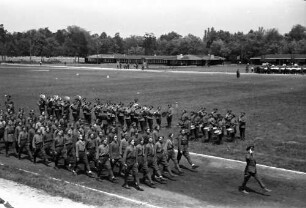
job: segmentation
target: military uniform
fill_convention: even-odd
[[[241,114],[238,119],[239,125],[240,139],[245,140],[245,134],[246,122],[245,113],[241,113]]]
[[[64,156],[65,162],[65,166],[69,166],[68,167],[69,170],[73,165],[75,162],[75,146],[76,142],[72,135],[70,134],[68,134],[64,136],[64,148],[65,158]]]
[[[27,153],[30,158],[31,161],[33,158],[30,148],[30,143],[28,139],[28,133],[24,130],[23,132],[23,130],[19,133],[18,140],[19,151],[18,154],[18,158],[21,159],[21,154],[24,149],[26,149]]]
[[[122,169],[123,162],[122,161],[122,157],[120,153],[120,142],[114,140],[110,143],[109,148],[110,160],[111,162],[112,170],[114,170],[114,168],[117,164],[119,167],[119,173],[121,173]]]
[[[176,155],[174,150],[174,146],[172,138],[168,138],[165,144],[165,149],[167,152],[167,162],[169,163],[170,160],[172,160],[176,169],[181,173],[182,172],[180,167],[179,167]]]
[[[174,110],[171,105],[168,105],[167,116],[167,128],[171,128],[172,123],[172,119],[174,111]]]
[[[143,172],[143,179],[144,181],[146,177],[149,181],[149,185],[152,186],[153,184],[153,183],[150,172],[148,167],[147,158],[145,155],[145,147],[142,140],[136,147],[137,152],[138,156],[138,161],[137,159],[138,165],[138,170],[142,172]]]
[[[257,181],[261,188],[268,192],[272,191],[268,189],[267,189],[265,185],[263,183],[258,176],[256,166],[256,160],[253,153],[252,152],[248,152],[246,155],[245,160],[246,158],[246,165],[244,173],[244,180],[242,184],[241,189],[244,193],[249,193],[245,190],[247,182],[251,178],[249,177],[254,177],[256,181]],[[248,146],[246,150],[249,151],[254,149],[254,146],[252,145],[250,146]]]
[[[86,169],[88,173],[91,173],[91,171],[88,160],[87,155],[86,145],[84,141],[80,140],[76,143],[76,160],[74,169],[74,173],[78,172],[77,171],[77,168],[80,162],[84,163]]]
[[[162,108],[158,107],[154,114],[156,120],[156,124],[161,127],[161,120],[162,116],[161,113],[161,109]]]
[[[33,138],[32,144],[33,150],[33,162],[36,163],[36,159],[38,155],[40,155],[44,161],[44,162],[48,162],[46,153],[45,152],[43,146],[43,139],[41,134],[40,133],[36,133]]]
[[[108,172],[109,179],[110,181],[114,181],[115,177],[114,178],[113,172],[111,167],[110,158],[109,150],[109,146],[106,142],[101,144],[100,145],[97,150],[96,155],[96,159],[98,162],[98,178],[100,178],[102,173],[103,168],[106,168]]]
[[[17,157],[17,152],[15,146],[15,141],[14,136],[15,130],[13,126],[14,125],[9,124],[5,127],[4,134],[4,140],[5,144],[6,156],[9,156],[8,152],[9,150],[9,146],[12,146],[13,148],[13,150]]]
[[[45,132],[43,136],[43,140],[44,146],[43,145],[44,150],[46,153],[48,155],[53,157],[54,149],[53,147],[54,137],[52,132]]]
[[[123,163],[124,163],[126,167],[125,172],[124,182],[123,187],[128,188],[128,176],[131,171],[134,178],[134,181],[138,190],[144,190],[139,187],[138,164],[137,162],[138,160],[138,156],[137,151],[135,146],[130,141],[130,144],[126,149],[124,153],[123,159]]]
[[[199,166],[194,165],[192,162],[190,157],[188,145],[189,141],[188,135],[181,133],[178,137],[178,152],[177,159],[179,164],[180,161],[182,156],[184,155],[188,162],[192,167],[192,168],[196,168]]]
[[[163,168],[164,169],[168,172],[170,176],[174,176],[167,161],[167,152],[165,152],[163,147],[161,139],[160,139],[155,143],[156,157],[158,167],[160,164]]]
[[[65,149],[65,145],[64,138],[62,134],[58,134],[55,138],[53,142],[54,156],[55,167],[58,167],[58,162],[61,157],[65,159],[66,161]]]
[[[156,153],[154,144],[149,142],[149,144],[148,142],[145,146],[144,152],[145,150],[145,156],[147,159],[148,167],[152,168],[153,170],[153,174],[158,176],[159,177],[163,176],[161,174],[161,173],[157,164]]]

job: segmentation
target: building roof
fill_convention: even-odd
[[[184,55],[184,56],[179,59],[182,60],[191,60],[196,61],[197,60],[201,60],[203,59],[195,55]]]

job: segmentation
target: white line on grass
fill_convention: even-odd
[[[245,164],[245,162],[237,160],[230,159],[219,157],[209,155],[201,154],[190,152],[191,155],[199,156],[200,157],[216,159],[232,162],[241,163],[241,164]],[[274,166],[269,166],[265,165],[257,164],[257,166],[271,169],[278,171],[288,172],[302,175],[306,175],[306,173],[305,172],[290,170],[282,168],[272,167]]]
[[[52,177],[46,177],[49,179],[57,181],[61,181],[67,184],[69,184],[86,189],[100,193],[113,197],[117,198],[134,203],[140,205],[146,206],[154,208],[161,208],[161,207],[150,204],[146,202],[144,202],[130,198],[126,197],[116,194],[111,193],[104,191],[89,187],[75,183],[74,183],[67,181]],[[29,173],[35,175],[39,175],[41,174],[37,173],[26,170],[19,168],[17,168],[18,170]],[[1,166],[4,166],[4,164],[0,163]]]

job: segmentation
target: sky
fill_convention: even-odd
[[[221,30],[228,31],[232,33],[239,32],[248,33],[251,29],[256,30],[260,27],[267,29],[276,28],[281,34],[288,33],[294,25],[299,24],[306,26],[306,0],[0,0],[0,24],[3,24],[5,29],[10,32],[24,32],[31,29],[36,29],[48,27],[53,33],[60,29],[64,29],[68,26],[75,25],[79,26],[91,32],[91,34],[105,32],[112,37],[118,31],[122,37],[128,37],[132,35],[143,35],[146,33],[154,33],[156,37],[174,31],[184,36],[190,34],[203,37],[205,28],[213,27],[217,30]]]

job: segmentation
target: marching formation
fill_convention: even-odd
[[[106,175],[111,182],[116,182],[118,176],[123,177],[124,181],[123,187],[129,189],[129,182],[132,175],[136,190],[144,190],[139,186],[141,173],[143,182],[154,189],[156,182],[163,183],[167,180],[163,172],[167,172],[167,178],[171,179],[183,173],[179,164],[183,155],[186,158],[192,169],[199,167],[193,163],[190,157],[188,146],[191,139],[197,140],[201,138],[202,142],[213,142],[217,144],[222,143],[222,139],[226,135],[228,140],[233,141],[239,125],[240,138],[245,139],[245,113],[242,112],[238,118],[229,110],[224,117],[215,108],[212,113],[207,113],[205,107],[197,112],[191,112],[183,111],[179,120],[180,132],[176,137],[173,132],[165,136],[160,133],[162,119],[166,119],[167,124],[166,128],[172,128],[172,119],[175,112],[172,105],[168,105],[167,110],[162,112],[161,107],[141,106],[136,99],[127,105],[108,102],[102,103],[98,98],[92,103],[78,95],[72,99],[66,96],[62,98],[56,95],[48,97],[42,94],[37,103],[39,110],[38,116],[33,109],[26,115],[23,108],[16,109],[11,96],[6,95],[5,108],[0,110],[0,139],[4,140],[6,156],[14,155],[21,160],[24,153],[33,163],[42,162],[48,165],[53,161],[55,170],[63,166],[75,175],[81,172],[80,168],[84,167],[87,174],[91,177],[95,177],[100,181]],[[172,160],[176,171],[171,170],[169,164]],[[175,149],[176,143],[178,148],[177,155]]]

